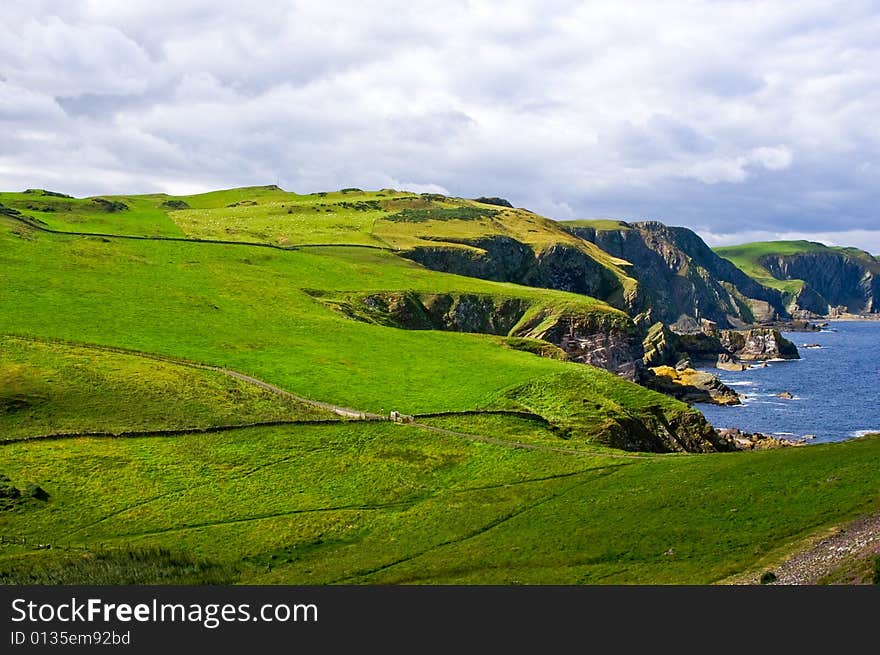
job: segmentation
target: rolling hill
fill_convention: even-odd
[[[835,445],[761,452],[732,452],[696,410],[589,363],[625,374],[639,330],[629,315],[646,294],[630,263],[532,213],[499,204],[383,190],[296,195],[269,185],[189,196],[107,196],[79,199],[39,190],[0,196],[0,583],[194,583],[313,584],[350,583],[709,583],[775,558],[793,539],[880,506],[880,487],[872,463],[880,452],[880,439],[868,438]],[[587,281],[600,297],[583,295]]]

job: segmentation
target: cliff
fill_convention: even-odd
[[[858,314],[880,312],[880,261],[868,253],[854,248],[829,247],[819,243],[803,241],[753,243],[717,249],[718,253],[764,284],[773,285],[784,293],[787,309],[794,314],[832,315],[842,312]]]
[[[397,250],[400,255],[417,262],[429,269],[495,281],[573,292],[597,298],[630,313],[641,311],[638,284],[627,272],[627,263],[608,254],[594,244],[578,238],[561,228],[559,223],[526,210],[509,207],[510,203],[498,198],[481,198],[476,201],[429,194],[416,197],[389,199],[379,205],[385,213],[372,224],[372,236]]]
[[[569,232],[595,244],[608,253],[632,264],[629,273],[639,282],[643,308],[651,310],[651,319],[683,328],[698,326],[701,319],[708,319],[723,327],[740,327],[760,321],[767,321],[786,316],[782,295],[779,291],[759,284],[730,262],[714,253],[697,234],[686,228],[668,226],[654,221],[631,223],[612,221],[573,221],[560,223]]]
[[[512,337],[507,346],[558,359],[562,358],[602,368],[632,381],[640,380],[644,372],[642,338],[633,322],[622,312],[601,305],[592,309],[554,303],[552,298],[545,303],[523,298],[466,293],[428,293],[412,291],[388,291],[366,295],[354,294],[322,295],[318,298],[336,308],[349,318],[404,329],[468,332]]]

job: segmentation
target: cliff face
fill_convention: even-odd
[[[767,255],[760,260],[761,265],[779,280],[804,280],[805,286],[793,299],[793,309],[799,309],[822,315],[831,313],[834,308],[842,307],[852,313],[880,312],[880,262],[864,252],[860,257],[837,249],[825,249],[820,251],[788,255]]]
[[[635,325],[621,312],[581,314],[569,312],[554,313],[553,307],[534,308],[528,300],[476,294],[432,294],[409,291],[396,291],[322,299],[353,319],[406,329],[469,332],[538,340],[559,348],[569,360],[602,368],[632,381],[640,380],[644,370],[642,340]],[[558,350],[551,348],[544,350],[532,347],[529,351],[558,359]]]
[[[545,340],[559,347],[567,354],[570,361],[588,364],[610,371],[632,381],[639,381],[644,373],[642,341],[634,325],[628,326],[605,324],[576,316],[564,315],[553,321],[549,327],[522,335]]]
[[[595,244],[613,256],[629,261],[634,266],[629,273],[639,281],[643,306],[652,310],[651,318],[669,324],[694,323],[703,318],[712,320],[722,327],[741,327],[759,320],[770,320],[786,315],[781,292],[760,285],[728,261],[718,256],[693,232],[685,228],[671,227],[654,221],[628,224],[620,223],[617,228],[595,228],[587,222],[561,223],[570,232]]]
[[[429,269],[495,281],[507,282],[578,293],[604,300],[621,309],[630,310],[635,308],[635,299],[623,289],[620,280],[608,269],[582,251],[563,243],[553,244],[537,253],[528,245],[505,235],[495,235],[487,237],[459,241],[465,248],[444,245],[416,247],[401,254]]]
[[[795,344],[784,338],[778,330],[766,328],[756,328],[742,331],[725,330],[720,334],[720,342],[730,354],[743,361],[758,361],[770,359],[800,359],[799,353]]]

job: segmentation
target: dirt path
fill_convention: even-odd
[[[793,555],[775,570],[777,581],[773,584],[790,585],[804,585],[815,584],[822,578],[834,572],[847,562],[862,555],[867,555],[880,551],[880,511],[837,529],[832,535],[822,539],[811,547]]]
[[[790,555],[780,564],[773,568],[769,567],[724,581],[733,584],[759,584],[761,575],[767,571],[772,571],[777,579],[771,584],[782,585],[812,585],[858,559],[880,553],[880,510],[842,526],[837,527],[811,540],[807,546]]]

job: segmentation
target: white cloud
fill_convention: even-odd
[[[764,2],[583,3],[579,2],[354,2],[196,0],[29,2],[11,0],[0,19],[0,188],[49,185],[76,194],[213,188],[269,183],[304,192],[349,186],[414,188],[464,196],[495,195],[559,218],[601,214],[632,220],[646,217],[704,227],[715,233],[789,229],[805,232],[869,230],[876,221],[879,136],[874,128],[880,111],[880,12],[874,3]]]

